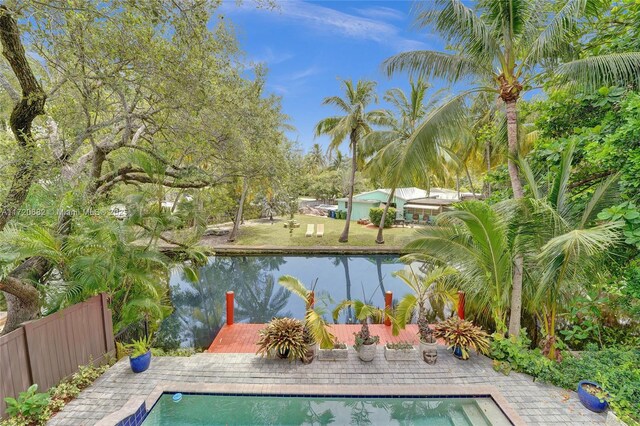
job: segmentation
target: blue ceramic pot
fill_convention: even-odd
[[[149,368],[151,359],[151,351],[144,354],[134,358],[130,358],[130,364],[131,368],[134,373],[140,373],[145,371]]]
[[[583,385],[591,385],[596,387],[601,388],[601,386],[594,382],[588,381],[580,381],[577,388],[577,392],[580,400],[585,407],[590,410],[599,413],[605,411],[609,404],[605,401],[601,401],[597,396],[590,394],[587,390],[583,388]]]
[[[453,355],[457,358],[463,360],[463,355],[461,347],[456,346],[456,347],[453,348]]]

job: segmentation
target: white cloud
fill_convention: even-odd
[[[290,53],[284,52],[274,52],[272,48],[267,47],[263,50],[265,51],[252,59],[253,62],[262,63],[269,65],[273,65],[281,63],[291,59],[294,55]]]
[[[231,13],[239,11],[271,14],[313,29],[322,33],[333,35],[337,33],[350,38],[372,41],[389,46],[400,51],[410,46],[414,49],[425,48],[425,43],[403,37],[396,26],[380,19],[383,13],[388,19],[391,15],[396,16],[402,13],[386,7],[376,7],[358,10],[363,14],[368,13],[370,17],[359,16],[350,14],[316,4],[298,0],[278,1],[275,10],[257,9],[248,5],[247,2],[233,8],[227,2],[223,3],[223,9],[225,13]],[[377,15],[378,20],[372,15]]]
[[[387,7],[379,6],[373,6],[375,7],[364,8],[360,8],[354,9],[361,15],[369,18],[376,19],[399,20],[404,19],[405,14],[395,9]]]

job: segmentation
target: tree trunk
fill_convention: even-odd
[[[379,286],[382,294],[384,295],[386,292],[384,285],[382,271],[382,262],[381,258],[378,256],[376,258],[376,266],[379,283]]]
[[[233,228],[227,240],[229,242],[233,242],[236,240],[239,228],[243,215],[243,208],[248,190],[248,180],[245,176],[243,179],[243,186],[240,199],[238,208],[235,219]]]
[[[347,300],[351,300],[351,284],[349,266],[348,261],[349,257],[344,256],[340,258],[343,265],[345,276],[346,294]],[[354,324],[357,320],[351,316],[353,315],[351,305],[347,309],[348,321],[352,319]]]
[[[465,171],[469,184],[474,199],[477,199],[476,194],[476,192],[473,183],[469,170],[466,164],[467,163],[464,164],[465,170]]]
[[[383,231],[387,213],[394,196],[396,188],[392,188],[390,193],[386,204],[384,208],[378,228],[378,232],[376,240],[376,244],[384,244]]]
[[[506,102],[507,127],[508,145],[508,169],[513,191],[514,199],[521,199],[524,195],[517,162],[518,154],[517,99]],[[512,283],[511,306],[508,331],[510,336],[518,336],[521,328],[522,298],[523,262],[523,257],[520,253],[515,253],[513,263]]]
[[[34,257],[28,259],[22,263],[0,282],[0,289],[4,292],[7,303],[7,319],[2,334],[6,334],[16,329],[24,322],[37,318],[39,314],[40,306],[40,295],[38,291],[31,283],[37,282],[50,270],[50,264],[44,258],[38,257]]]
[[[352,166],[351,170],[350,179],[348,201],[347,209],[346,222],[343,230],[340,236],[338,241],[342,243],[348,242],[349,231],[352,211],[352,207],[354,191],[355,181],[355,177],[357,166],[357,138],[356,131],[352,130],[350,137],[350,141],[352,157]]]
[[[3,55],[7,60],[20,84],[22,91],[22,97],[13,109],[10,118],[10,126],[17,142],[17,148],[15,164],[16,170],[9,190],[2,203],[0,215],[0,231],[12,219],[25,200],[33,182],[38,165],[35,154],[36,146],[31,130],[34,119],[39,115],[44,114],[46,95],[39,84],[30,67],[20,37],[19,29],[16,21],[6,6],[0,4],[0,38],[3,49]]]
[[[488,175],[491,171],[491,142],[487,141],[485,149],[485,157],[487,168],[487,173]],[[487,198],[491,196],[491,184],[490,182],[486,182],[485,196],[487,197]]]
[[[17,143],[17,149],[15,165],[16,170],[9,190],[0,208],[0,232],[5,227],[25,201],[39,165],[35,158],[36,145],[31,130],[34,119],[39,115],[44,114],[46,95],[31,70],[20,37],[19,29],[16,21],[6,6],[0,4],[0,39],[3,49],[3,53],[18,81],[22,90],[22,97],[17,102],[12,111],[9,123]],[[7,275],[0,283],[0,290],[4,292],[8,309],[7,320],[3,330],[3,334],[9,333],[19,327],[22,322],[33,319],[39,314],[40,294],[31,283],[39,280],[48,270],[48,263],[41,258],[32,258],[24,262]]]

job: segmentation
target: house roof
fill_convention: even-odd
[[[353,203],[361,203],[372,204],[381,203],[381,201],[379,200],[359,199],[355,199],[354,197]],[[337,201],[348,201],[348,198],[338,198]]]
[[[404,188],[396,188],[395,197],[406,201],[413,198],[427,197],[427,191],[416,187],[406,187]],[[366,195],[371,194],[377,192],[381,192],[385,194],[390,195],[391,189],[380,188],[378,189],[362,193],[355,195],[361,202],[361,197],[366,197]]]
[[[447,206],[452,204],[458,202],[458,200],[451,199],[447,199],[429,198],[425,197],[423,198],[419,198],[410,200],[410,203],[416,205],[422,205],[443,206]]]

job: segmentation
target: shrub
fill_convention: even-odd
[[[511,369],[529,374],[534,377],[537,377],[552,364],[552,361],[544,357],[540,349],[530,350],[531,340],[526,336],[526,331],[524,328],[517,338],[510,337],[508,338],[498,332],[492,335],[492,341],[490,345],[490,356],[494,361],[493,365],[495,370],[500,371],[508,375]]]
[[[369,212],[369,216],[370,220],[374,225],[379,226],[382,216],[384,208],[371,208]],[[390,206],[385,217],[384,228],[389,228],[393,223],[396,216],[396,209]]]
[[[563,359],[559,362],[550,360],[543,355],[540,349],[529,349],[530,342],[523,330],[517,339],[505,337],[499,334],[493,334],[490,355],[494,360],[494,368],[507,374],[513,369],[530,375],[551,384],[575,391],[580,380],[593,380],[600,384],[608,395],[607,400],[613,410],[619,418],[631,425],[640,424],[640,369],[636,366],[640,365],[640,349],[608,348],[600,350],[594,345],[590,345],[578,356],[573,356],[567,352],[563,353]]]
[[[50,401],[50,395],[47,393],[38,393],[38,384],[33,384],[25,391],[20,393],[17,399],[9,397],[5,398],[6,406],[6,411],[9,416],[14,416],[24,418],[29,423],[28,419],[37,418],[43,413]]]

